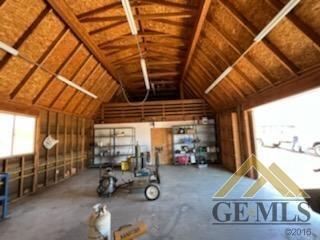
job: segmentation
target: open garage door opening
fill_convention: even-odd
[[[303,189],[320,189],[320,116],[319,111],[320,93],[320,89],[316,89],[305,93],[281,100],[253,109],[254,117],[256,146],[256,152],[259,159],[268,166],[274,162],[282,169]]]

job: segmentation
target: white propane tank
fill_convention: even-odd
[[[111,240],[112,235],[111,230],[111,213],[107,210],[107,206],[104,204],[96,204],[93,208],[93,212],[89,218],[88,237],[89,240]]]

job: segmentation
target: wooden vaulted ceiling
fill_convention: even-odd
[[[139,33],[138,40],[144,57],[147,61],[147,66],[150,80],[156,90],[150,94],[150,98],[176,98],[177,92],[179,93],[179,86],[189,54],[190,47],[194,34],[194,30],[197,26],[197,19],[203,8],[203,1],[191,0],[160,1],[156,0],[132,0],[130,2]],[[108,1],[96,0],[88,2],[80,1],[66,0],[66,2],[90,37],[116,71],[117,75],[123,82],[131,98],[137,100],[142,98],[146,92],[140,64],[140,57],[135,37],[131,35],[128,23],[120,0],[110,0]]]
[[[0,1],[0,40],[5,43],[19,50],[22,55],[37,63],[46,69],[54,73],[59,74],[67,78],[98,96],[98,99],[94,99],[71,87],[58,80],[52,75],[43,70],[36,64],[31,63],[0,50],[0,97],[2,101],[10,101],[43,108],[50,109],[87,117],[91,117],[103,101],[109,101],[119,86],[97,59],[75,35],[47,3],[39,0],[28,0],[20,1],[8,0],[6,1]]]
[[[190,98],[204,98],[216,111],[234,106],[268,90],[279,86],[287,82],[300,81],[306,73],[319,70],[320,56],[320,1],[304,0],[262,41],[257,44],[240,59],[229,75],[208,94],[204,92],[210,85],[227,67],[232,65],[251,45],[254,38],[280,10],[289,0],[134,0],[130,0],[139,32],[138,37],[147,65],[151,83],[155,86],[156,93],[151,94],[150,99],[169,99],[179,98],[180,94]],[[51,71],[62,75],[98,96],[97,101],[61,82],[35,65],[16,57],[11,56],[0,50],[0,95],[2,100],[12,101],[89,117],[93,116],[101,102],[108,102],[119,88],[119,81],[122,80],[131,99],[136,100],[140,99],[146,94],[135,39],[131,34],[120,0],[20,0],[1,0],[0,5],[0,40],[16,48],[22,53]]]
[[[281,89],[282,93],[286,91],[286,83],[300,83],[312,74],[313,82],[318,81],[318,85],[320,85],[320,1],[308,0],[303,0],[273,30],[265,39],[257,44],[243,55],[252,44],[254,38],[272,19],[284,6],[289,0],[231,0],[212,0],[200,37],[184,82],[184,90],[192,91],[199,97],[204,97],[216,111],[237,105],[242,102],[253,101],[254,97],[261,96],[269,90]],[[235,62],[236,64],[230,74],[226,77],[207,95],[204,92],[217,77]]]

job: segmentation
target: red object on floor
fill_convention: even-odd
[[[176,158],[176,162],[181,165],[187,165],[189,161],[188,156],[179,156],[177,157]]]

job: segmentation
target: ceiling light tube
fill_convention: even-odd
[[[256,42],[260,41],[273,30],[276,25],[295,7],[301,0],[292,0],[288,2],[282,9],[269,23],[255,38],[254,41]]]
[[[137,35],[138,33],[134,18],[132,12],[130,4],[128,0],[121,0],[122,4],[123,7],[126,15],[127,20],[129,24],[129,25],[132,35]]]
[[[229,66],[214,82],[209,86],[205,92],[207,94],[219,83],[231,72],[232,68],[232,67]]]
[[[19,53],[18,50],[17,50],[6,44],[1,41],[0,42],[0,48],[10,54],[14,56],[18,56]]]
[[[60,75],[56,75],[56,78],[61,81],[74,88],[95,99],[97,99],[97,96],[83,88],[71,81]]]
[[[146,62],[144,58],[143,57],[140,61],[143,75],[146,89],[149,90],[150,90],[150,85],[147,69]]]

